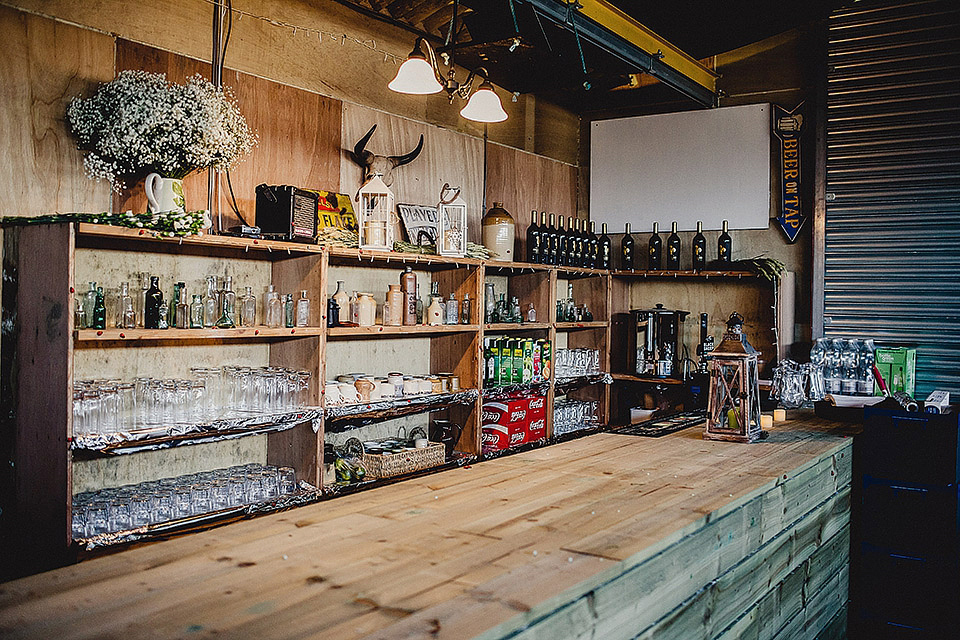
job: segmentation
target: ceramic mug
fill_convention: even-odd
[[[145,178],[144,189],[148,204],[148,210],[152,213],[170,211],[185,212],[185,203],[182,180],[171,178],[165,178],[156,173],[151,173]]]
[[[354,384],[341,382],[338,385],[339,390],[343,403],[347,404],[359,402],[357,390]]]
[[[359,397],[360,402],[366,403],[371,401],[371,392],[373,389],[374,385],[372,381],[366,378],[357,379],[354,385]]]
[[[342,397],[339,390],[339,384],[336,382],[326,382],[324,389],[324,398],[325,396],[324,404],[329,407],[338,405],[342,403]]]
[[[382,399],[382,387],[380,382],[378,378],[372,377],[365,378],[372,383],[373,387],[370,393],[370,401],[378,401]]]

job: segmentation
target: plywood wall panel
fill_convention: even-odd
[[[496,201],[503,202],[504,206],[513,216],[516,222],[518,256],[525,256],[525,231],[530,223],[532,210],[553,212],[563,216],[577,215],[577,177],[576,167],[541,156],[489,142],[486,146],[486,200],[488,208]]]
[[[366,149],[381,155],[399,155],[411,151],[416,145],[420,135],[424,134],[424,149],[414,161],[395,170],[392,188],[398,203],[437,205],[440,190],[444,183],[460,187],[468,208],[468,239],[479,243],[483,203],[483,140],[431,125],[406,119],[357,105],[345,103],[343,110],[342,136],[343,144],[340,169],[341,191],[354,197],[362,182],[362,169],[350,159],[346,152],[376,123],[378,128],[367,144]]]
[[[59,212],[108,210],[110,201],[109,188],[106,182],[90,180],[86,175],[82,163],[82,153],[77,150],[64,121],[67,105],[74,96],[87,92],[99,82],[110,79],[113,74],[113,39],[108,36],[24,13],[0,6],[0,33],[4,54],[0,59],[0,129],[3,137],[0,154],[0,216],[31,215]]]
[[[255,219],[255,187],[259,184],[290,184],[307,188],[338,190],[341,103],[331,98],[228,69],[224,74],[224,85],[232,88],[241,112],[261,140],[255,150],[231,169],[231,180],[238,206],[247,221],[253,223]],[[181,82],[197,73],[209,78],[210,65],[204,62],[130,41],[120,40],[117,47],[117,70],[136,69],[165,73],[171,81]],[[188,177],[184,184],[188,208],[206,208],[207,176],[205,172]],[[141,180],[117,196],[117,210],[146,210]],[[225,178],[222,183],[223,197],[221,203],[226,227],[239,222],[228,206]]]

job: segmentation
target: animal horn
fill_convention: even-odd
[[[389,158],[394,167],[401,166],[410,162],[417,158],[421,151],[422,151],[424,139],[421,133],[418,144],[415,149],[408,153],[400,156],[389,156]]]
[[[378,125],[374,124],[366,134],[356,143],[352,155],[354,161],[362,166],[365,166],[364,158],[365,146],[373,134]]]

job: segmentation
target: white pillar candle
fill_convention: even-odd
[[[766,414],[761,414],[760,419],[761,425],[761,429],[767,429],[772,428],[773,422],[774,420],[772,415]]]
[[[777,422],[781,422],[786,420],[786,409],[774,409],[773,420]]]

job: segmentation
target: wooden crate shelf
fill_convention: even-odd
[[[182,342],[202,342],[216,340],[263,340],[301,338],[322,335],[326,329],[317,327],[274,328],[264,327],[246,327],[229,329],[177,329],[173,328],[165,330],[143,329],[85,329],[74,331],[74,343],[147,342],[175,341]]]
[[[356,337],[360,338],[379,337],[413,337],[457,333],[476,333],[479,329],[479,325],[459,325],[426,325],[404,326],[386,326],[378,325],[359,327],[334,327],[326,329],[328,337],[335,338]]]

